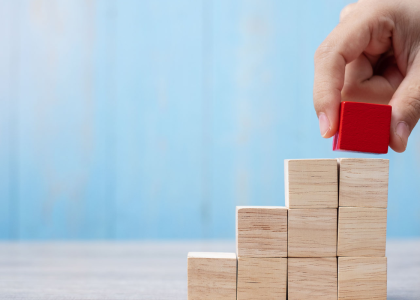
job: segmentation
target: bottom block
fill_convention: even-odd
[[[256,258],[240,257],[238,260],[238,271],[237,294],[237,300],[253,300],[257,299],[262,300],[269,300],[273,299],[286,300],[287,277],[287,258]]]
[[[295,300],[308,299],[315,300],[319,299],[326,300],[337,300],[337,257],[332,258],[288,258],[288,300]]]
[[[236,254],[232,253],[201,253],[196,252],[192,253],[188,253],[188,300],[212,300],[216,299],[225,300],[236,300],[236,291],[237,263]]]
[[[387,257],[338,257],[338,299],[355,300],[387,300]]]

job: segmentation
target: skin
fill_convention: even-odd
[[[390,147],[397,152],[404,152],[407,146],[408,137],[420,118],[420,0],[362,0],[344,8],[340,16],[340,23],[318,48],[315,54],[315,72],[313,96],[315,109],[319,119],[321,134],[324,138],[330,138],[335,134],[338,128],[340,101],[346,101],[365,102],[383,104],[388,104],[392,106],[392,115],[390,133]]]

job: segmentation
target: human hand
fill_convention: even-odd
[[[388,104],[392,106],[392,115],[390,133],[390,147],[397,152],[405,151],[409,135],[420,118],[420,0],[362,0],[344,8],[340,16],[340,23],[318,48],[315,54],[315,73],[313,97],[315,109],[319,119],[321,135],[325,138],[333,136],[338,129],[339,117],[339,106],[341,101],[349,101]]]

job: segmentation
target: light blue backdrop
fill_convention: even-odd
[[[110,0],[84,1],[78,0],[58,1],[0,0],[0,239],[148,239],[233,238],[235,230],[235,205],[284,205],[283,160],[287,158],[370,157],[367,155],[331,152],[331,140],[324,140],[319,136],[317,119],[312,105],[313,55],[316,48],[338,22],[339,12],[348,1],[326,0],[281,1],[277,0],[172,0],[124,1]],[[388,235],[392,237],[420,236],[420,138],[416,128],[405,154],[389,153],[390,165]]]

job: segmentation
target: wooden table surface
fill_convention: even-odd
[[[0,243],[0,299],[29,299],[33,300],[64,299],[102,299],[160,299],[187,299],[187,251],[216,251],[235,252],[234,242],[152,242],[148,243],[134,242],[91,242],[17,243]],[[388,299],[420,299],[420,240],[390,240],[387,245],[388,267]]]

